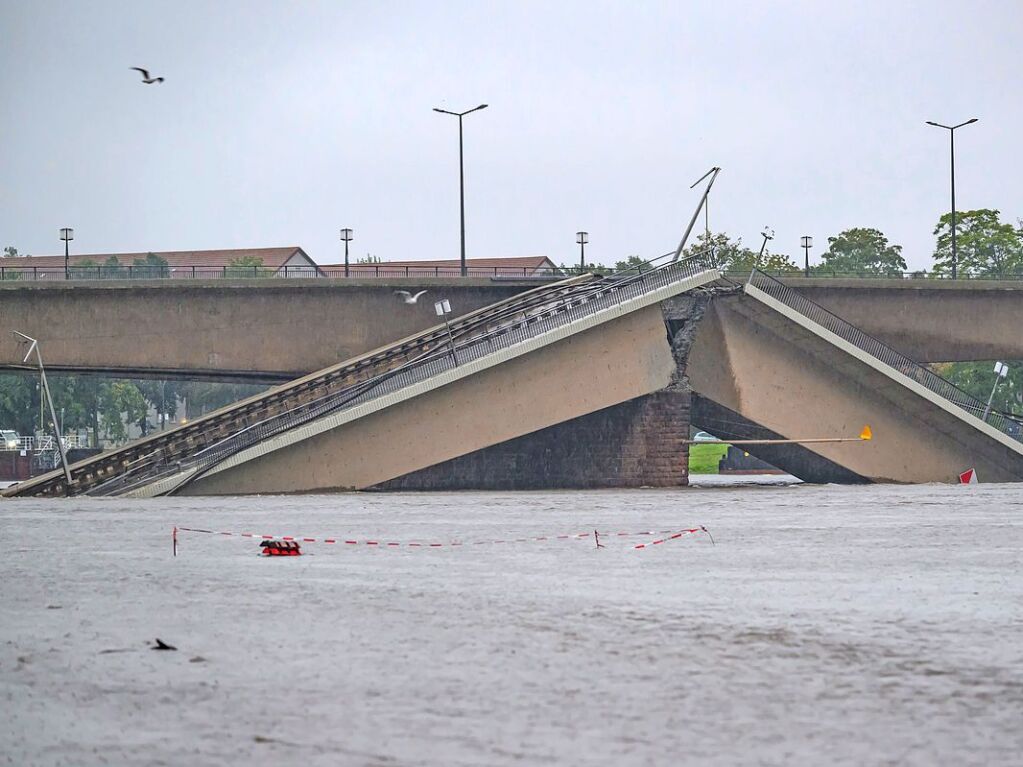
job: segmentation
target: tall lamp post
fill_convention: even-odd
[[[585,246],[588,242],[588,232],[582,231],[578,231],[576,241],[580,246],[580,273],[584,272],[586,267],[585,260]]]
[[[464,166],[463,153],[463,116],[487,108],[488,104],[481,104],[475,108],[459,113],[438,108],[434,108],[435,112],[451,115],[458,117],[459,131],[459,158],[460,180],[460,214],[461,236],[460,272],[462,277],[467,276],[465,244]]]
[[[774,230],[770,228],[765,226],[762,232],[763,241],[760,250],[758,258],[762,258],[765,250],[767,242],[773,238],[775,234]]]
[[[342,228],[340,231],[340,238],[344,243],[345,253],[344,257],[345,269],[345,277],[349,277],[349,242],[351,242],[353,238],[353,230],[349,228]]]
[[[73,228],[60,228],[60,239],[65,243],[65,278],[66,280],[70,279],[69,262],[69,241],[74,240],[74,233]]]
[[[60,430],[62,423],[58,424],[57,418],[45,373],[39,344],[37,340],[17,331],[11,331],[20,339],[18,343],[30,343],[29,348],[24,358],[23,363],[28,361],[34,350],[40,372],[40,377],[42,388],[41,396],[45,396],[47,402],[54,431]],[[63,433],[57,433],[56,438],[59,452],[66,481],[65,494],[70,496],[72,480],[63,440]],[[41,431],[45,431],[41,422]]]
[[[803,247],[805,252],[805,276],[810,277],[809,260],[809,250],[813,245],[813,240],[812,236],[801,236],[801,247]]]
[[[952,237],[952,280],[957,279],[957,270],[958,266],[956,240],[956,215],[955,192],[955,181],[954,162],[955,158],[954,149],[954,131],[959,128],[977,122],[979,118],[972,118],[964,122],[953,126],[948,126],[931,121],[926,121],[926,124],[945,129],[949,131],[950,139],[951,177],[951,205],[952,223],[951,227]]]

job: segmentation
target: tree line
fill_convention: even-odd
[[[952,258],[951,235],[952,230],[951,213],[941,216],[933,232],[936,241],[931,270],[909,271],[900,245],[894,244],[877,228],[854,227],[827,238],[828,247],[809,268],[812,276],[913,277],[945,277],[951,274]],[[956,213],[957,273],[964,278],[1023,277],[1023,220],[1018,220],[1016,225],[1002,221],[1000,210],[983,208]],[[702,233],[682,253],[688,257],[713,249],[715,266],[725,272],[748,272],[754,268],[773,274],[796,274],[804,271],[797,258],[771,251],[769,247],[755,250],[743,244],[742,238],[734,238],[726,233]],[[631,256],[610,267],[589,263],[586,269],[602,273],[636,268],[645,261],[638,256]],[[562,265],[567,271],[578,267]]]
[[[164,420],[177,418],[180,404],[186,405],[185,417],[193,418],[259,392],[263,387],[245,384],[115,379],[96,376],[64,376],[49,374],[47,378],[59,424],[54,428],[39,383],[38,376],[27,374],[2,374],[0,378],[0,428],[13,429],[26,436],[37,432],[55,434],[63,417],[63,434],[88,431],[94,444],[104,441],[116,444],[128,440],[128,425],[134,425],[143,435],[167,425]]]

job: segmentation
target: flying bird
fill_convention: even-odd
[[[131,69],[140,72],[142,75],[142,83],[147,84],[160,83],[164,81],[164,77],[159,77],[153,78],[146,69],[138,67],[131,67]]]
[[[423,290],[413,295],[410,291],[398,290],[398,291],[394,291],[396,295],[402,295],[404,304],[416,304],[419,298],[429,291]]]
[[[156,650],[173,651],[178,649],[158,638],[155,639],[156,645],[151,647],[151,649]]]

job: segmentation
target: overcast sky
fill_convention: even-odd
[[[876,227],[901,246],[911,268],[930,265],[935,219],[949,207],[948,134],[923,123],[981,119],[957,132],[957,208],[998,207],[1008,221],[1023,217],[1023,2],[522,2],[71,2],[0,0],[0,244],[38,255],[62,252],[58,227],[74,226],[76,253],[302,245],[319,264],[339,260],[338,228],[354,228],[353,255],[390,259],[458,257],[458,120],[430,111],[435,106],[461,111],[486,101],[490,108],[464,118],[468,257],[544,254],[559,262],[577,259],[576,230],[590,231],[589,257],[607,263],[632,254],[655,255],[674,247],[699,195],[688,186],[714,164],[724,168],[711,196],[711,225],[758,247],[764,224],[776,229],[775,250],[799,256],[799,236],[814,235],[819,255],[828,236],[855,225]],[[167,82],[145,87],[130,66],[148,67]]]

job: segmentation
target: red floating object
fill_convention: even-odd
[[[297,556],[301,555],[299,544],[294,541],[287,541],[265,540],[260,544],[263,549],[264,556]]]

